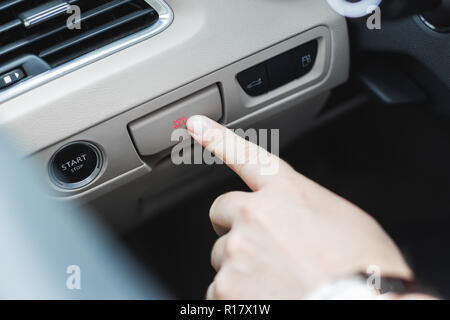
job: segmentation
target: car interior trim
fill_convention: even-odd
[[[158,12],[159,19],[150,27],[105,46],[66,63],[53,69],[24,81],[19,83],[8,89],[0,93],[0,104],[16,97],[26,92],[81,68],[140,42],[148,39],[160,33],[169,27],[174,18],[173,12],[169,5],[163,0],[144,0]]]

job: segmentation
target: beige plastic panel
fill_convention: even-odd
[[[250,126],[257,121],[268,120],[276,114],[294,107],[296,116],[301,115],[301,124],[295,120],[286,126],[302,125],[306,127],[313,124],[315,113],[325,102],[330,89],[347,80],[349,68],[349,45],[345,19],[331,10],[325,0],[293,0],[289,1],[261,0],[172,0],[168,2],[175,12],[175,20],[167,30],[157,36],[72,73],[5,103],[0,108],[0,124],[8,129],[22,146],[29,160],[38,162],[36,170],[48,183],[50,193],[57,198],[90,201],[134,180],[151,174],[153,162],[141,158],[135,148],[128,131],[129,124],[205,88],[218,84],[222,96],[223,116],[221,121],[232,127]],[[319,39],[318,56],[313,70],[307,75],[260,97],[249,97],[240,87],[236,79],[236,74],[252,66],[313,39]],[[77,140],[92,141],[101,147],[106,162],[101,173],[90,185],[73,191],[59,189],[49,181],[47,171],[48,161],[56,150],[66,143]],[[165,181],[154,181],[159,184]]]
[[[165,107],[161,110],[135,121],[129,125],[129,130],[135,145],[141,155],[146,156],[156,154],[176,144],[171,139],[171,135],[175,129],[182,128],[186,128],[186,121],[190,116],[198,114],[204,115],[217,121],[222,117],[222,105],[220,93],[216,84],[190,96]],[[185,139],[190,135],[185,131],[182,138]],[[178,123],[179,118],[183,123]]]
[[[345,77],[348,57],[347,29],[344,18],[333,11],[325,0],[206,0],[167,0],[176,17],[168,29],[156,36],[51,82],[5,103],[0,107],[0,125],[10,130],[28,155],[41,150],[115,116],[203,77],[303,32],[318,26],[329,28],[333,49],[331,77]],[[235,120],[246,111],[236,110],[234,114],[227,115]]]

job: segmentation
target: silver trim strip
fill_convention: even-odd
[[[48,71],[18,83],[0,93],[0,104],[12,99],[24,93],[67,74],[106,57],[140,42],[148,39],[164,31],[173,22],[174,16],[173,11],[164,0],[144,0],[158,12],[159,20],[154,24],[148,28],[98,49],[64,64]]]
[[[54,17],[62,14],[66,12],[70,8],[70,4],[66,3],[68,2],[64,2],[56,5],[41,12],[35,14],[23,20],[23,23],[26,28],[28,28],[36,24],[38,24],[46,21]]]
[[[48,167],[48,171],[50,179],[55,185],[63,189],[72,190],[78,189],[83,187],[89,184],[96,179],[100,172],[103,166],[103,158],[102,154],[100,150],[97,146],[92,143],[85,141],[74,141],[63,146],[56,151],[53,155],[49,162]],[[97,161],[96,166],[94,170],[88,177],[81,181],[77,182],[70,183],[64,182],[58,179],[55,175],[53,171],[52,166],[54,160],[57,154],[65,148],[76,144],[81,145],[85,145],[93,150],[97,157]]]
[[[431,23],[421,14],[418,15],[419,18],[427,27],[436,32],[443,33],[450,33],[450,27],[445,27],[441,28],[437,27]]]

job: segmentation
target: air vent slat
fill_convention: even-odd
[[[27,0],[7,0],[9,1],[4,1],[0,3],[0,11],[11,8],[21,3],[25,3]]]
[[[25,46],[30,43],[28,40],[24,39],[25,40],[21,40],[0,48],[0,56],[6,55]]]
[[[33,55],[42,57],[50,66],[55,67],[115,41],[151,26],[158,20],[158,13],[144,0],[65,0],[32,0],[0,0],[0,66],[24,55]],[[78,29],[68,24],[70,15],[59,10],[58,13],[47,15],[47,11],[56,4],[65,3],[78,6],[81,12]],[[27,24],[25,20],[37,17],[39,18],[39,23]]]
[[[102,14],[115,9],[116,8],[127,3],[131,2],[131,0],[116,0],[100,6],[96,8],[91,10],[87,13],[83,17],[89,18]]]
[[[2,25],[0,25],[0,34],[4,33],[9,32],[13,29],[20,27],[22,24],[22,22],[18,19],[16,19],[14,20]]]
[[[101,26],[88,32],[59,44],[43,51],[38,55],[42,58],[46,59],[45,58],[69,47],[77,45],[82,42],[106,32],[109,32],[110,30],[118,27],[129,22],[144,16],[152,12],[152,9],[148,9],[133,13],[109,23]]]

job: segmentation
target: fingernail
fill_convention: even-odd
[[[210,123],[209,119],[203,116],[196,115],[189,118],[187,122],[187,126],[188,130],[192,132],[195,135],[200,138],[205,137],[207,133],[211,127],[211,123]]]

